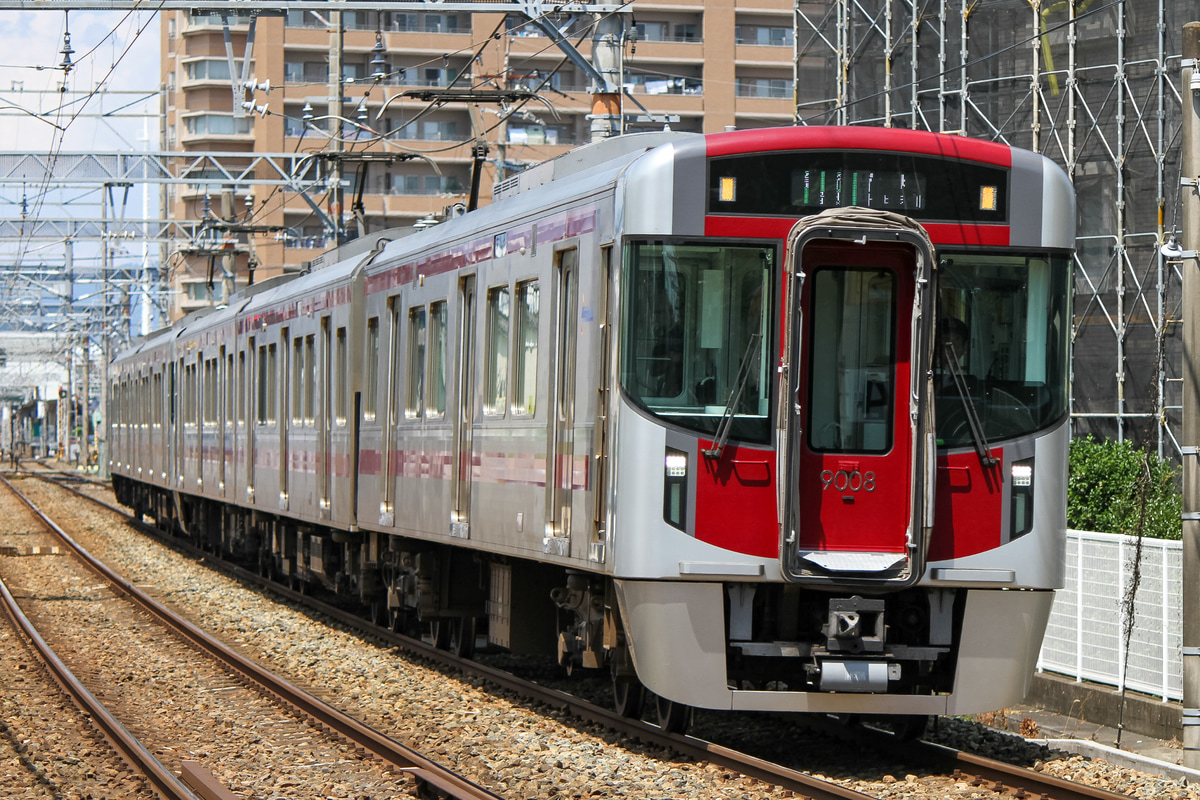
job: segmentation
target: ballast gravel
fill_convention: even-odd
[[[348,631],[263,596],[135,532],[109,514],[33,480],[25,480],[20,488],[71,531],[85,548],[201,625],[334,705],[507,798],[772,798],[791,797],[793,793],[634,741],[552,709],[529,707],[516,698],[411,659],[399,650],[378,646]],[[993,791],[942,775],[911,772],[880,757],[799,734],[784,744],[816,753],[806,769],[869,795],[895,799],[996,797]],[[1200,792],[1186,784],[1047,749],[966,721],[943,720],[944,728],[959,726],[977,741],[976,752],[1006,751],[1009,758],[1057,776],[1143,799],[1200,800]],[[760,733],[750,728],[732,731],[726,745],[735,747],[739,736],[751,743]],[[780,737],[763,722],[766,737]],[[942,729],[944,737],[954,739],[954,730]]]

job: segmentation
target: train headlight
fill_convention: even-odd
[[[666,447],[665,456],[665,464],[663,510],[664,521],[681,530],[686,530],[686,517],[688,488],[688,456],[686,452]]]
[[[1032,530],[1034,522],[1034,460],[1030,458],[1012,463],[1010,469],[1010,541],[1026,534]]]
[[[1019,462],[1013,464],[1011,470],[1012,483],[1013,487],[1027,487],[1032,486],[1033,466],[1031,462]]]
[[[666,476],[669,478],[685,478],[687,474],[687,455],[681,452],[668,450],[665,459]]]

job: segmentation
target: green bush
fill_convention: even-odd
[[[1179,540],[1182,534],[1181,514],[1182,504],[1177,484],[1178,468],[1147,451],[1137,449],[1130,442],[1097,441],[1090,436],[1072,440],[1069,455],[1068,496],[1068,526],[1074,529],[1132,535],[1137,535],[1144,505],[1144,523],[1141,532],[1144,537]]]

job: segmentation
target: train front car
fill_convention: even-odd
[[[630,166],[617,195],[622,233],[611,552],[623,636],[609,636],[618,704],[634,712],[642,685],[658,697],[660,721],[677,725],[682,707],[895,715],[958,714],[999,708],[1024,697],[1063,568],[1073,193],[1064,172],[1039,155],[996,144],[921,132],[860,128],[792,128],[697,137],[660,147]]]

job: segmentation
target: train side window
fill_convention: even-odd
[[[443,417],[445,413],[446,373],[446,342],[447,304],[444,300],[430,304],[429,312],[428,345],[428,391],[426,405],[426,417]]]
[[[516,335],[514,359],[514,382],[512,408],[513,414],[533,416],[536,409],[539,322],[539,288],[536,279],[518,284],[516,288]]]
[[[409,310],[409,337],[405,416],[409,418],[421,417],[423,410],[424,383],[426,371],[426,310],[424,306],[417,306]]]
[[[367,331],[365,373],[364,379],[363,418],[367,421],[373,421],[376,417],[378,386],[379,348],[379,321],[377,317],[373,317],[368,320]]]
[[[347,333],[345,327],[338,327],[336,333],[336,375],[335,408],[334,413],[337,425],[345,426],[347,420],[348,365]]]
[[[487,364],[485,375],[485,397],[484,414],[499,416],[504,414],[507,388],[509,349],[510,301],[509,287],[505,286],[489,289],[487,296]]]
[[[305,361],[306,369],[304,399],[304,418],[307,425],[315,425],[315,394],[318,375],[318,366],[315,355],[316,345],[315,333],[305,336]]]

